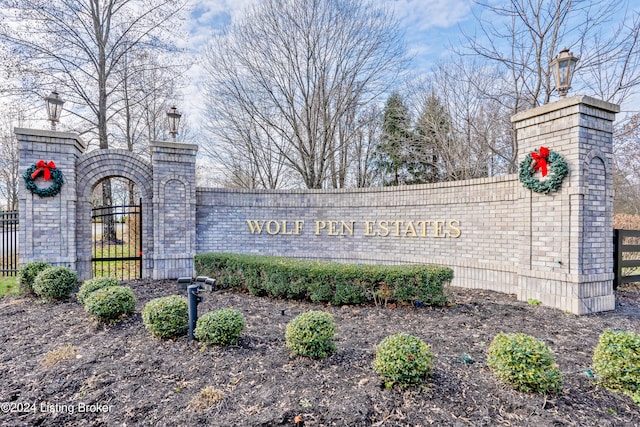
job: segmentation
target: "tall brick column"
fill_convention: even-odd
[[[528,191],[524,201],[523,218],[525,233],[521,255],[518,299],[525,300],[531,298],[539,300],[545,304],[577,314],[614,310],[612,240],[613,194],[612,185],[612,140],[614,115],[619,111],[619,106],[585,96],[574,96],[517,114],[511,118],[517,133],[520,161],[530,152],[544,146],[562,155],[569,165],[569,174],[563,182],[560,191],[546,195]]]
[[[16,128],[15,133],[18,141],[19,157],[19,171],[21,175],[32,165],[40,160],[53,161],[59,170],[63,173],[64,183],[59,194],[53,197],[41,198],[27,190],[22,179],[19,185],[19,261],[21,265],[35,261],[45,261],[53,265],[67,266],[76,270],[76,240],[75,227],[68,225],[76,223],[76,160],[85,149],[84,144],[76,134],[52,131]],[[45,186],[49,185],[40,178],[36,178],[36,185]]]
[[[192,276],[194,268],[192,263],[196,248],[195,239],[196,198],[195,165],[196,156],[198,147],[196,145],[156,141],[151,143],[153,178],[153,238],[154,242],[153,265],[153,279],[167,279],[188,276]]]

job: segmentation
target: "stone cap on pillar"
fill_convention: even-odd
[[[46,139],[48,143],[54,143],[58,140],[73,140],[76,147],[80,152],[84,152],[86,145],[84,141],[80,138],[78,134],[70,132],[64,132],[49,130],[22,128],[15,128],[14,132],[18,139],[25,139],[18,136],[35,137],[30,139],[34,139],[37,141],[42,139]]]
[[[158,148],[163,149],[185,151],[192,151],[197,152],[199,148],[196,144],[181,143],[165,141],[151,141],[151,145],[152,149]]]
[[[577,95],[575,96],[566,98],[524,111],[517,113],[511,117],[511,123],[519,123],[531,118],[544,116],[559,110],[581,105],[597,109],[611,114],[611,117],[606,117],[613,121],[613,114],[620,112],[620,106],[609,102],[584,95]]]

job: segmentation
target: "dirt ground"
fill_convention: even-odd
[[[517,301],[514,296],[485,291],[449,288],[454,305],[443,308],[380,307],[370,306],[334,307],[256,297],[222,290],[207,295],[198,312],[233,306],[244,314],[247,324],[238,345],[223,348],[207,347],[186,337],[165,341],[151,337],[142,324],[140,310],[149,299],[179,293],[175,282],[128,281],[137,297],[136,314],[108,328],[94,325],[73,296],[68,302],[45,304],[31,298],[7,297],[0,300],[0,425],[7,426],[280,426],[635,426],[640,425],[640,408],[627,396],[609,392],[590,379],[591,356],[599,336],[607,327],[640,331],[640,288],[634,286],[617,293],[617,311],[579,317],[553,309]],[[486,366],[487,347],[498,332],[524,332],[544,340],[552,349],[565,379],[561,396],[549,397],[516,392],[496,380]],[[402,331],[423,338],[437,357],[433,376],[424,388],[384,390],[372,366],[375,345],[388,335]],[[326,359],[293,358],[285,347],[284,327],[295,315],[310,309],[323,309],[333,314],[337,325],[337,353]],[[223,398],[205,410],[193,398],[206,386],[215,387]]]

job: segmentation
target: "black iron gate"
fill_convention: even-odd
[[[18,211],[5,211],[0,213],[0,231],[2,232],[1,241],[2,259],[0,273],[1,276],[15,276],[18,272],[18,228],[19,220]]]
[[[102,277],[107,276],[116,278],[120,280],[129,280],[142,277],[142,209],[141,202],[137,205],[105,206],[92,209],[92,268],[94,277]]]

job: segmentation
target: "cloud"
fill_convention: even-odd
[[[412,31],[423,31],[435,28],[447,28],[454,27],[469,16],[471,9],[471,0],[395,0],[390,3],[385,0],[376,0],[372,2],[381,6],[390,5],[405,28],[409,28]]]

